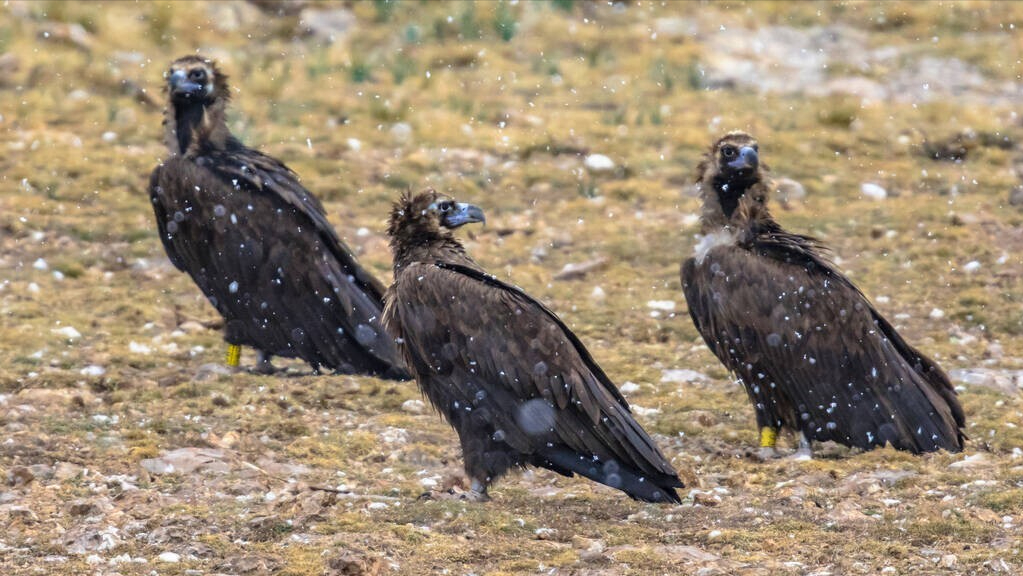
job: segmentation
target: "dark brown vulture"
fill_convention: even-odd
[[[211,60],[189,55],[174,62],[167,73],[168,103],[165,126],[169,157],[151,173],[150,193],[160,237],[172,264],[189,274],[225,320],[225,339],[229,344],[228,363],[236,367],[241,346],[251,346],[260,353],[259,370],[272,372],[271,356],[299,357],[318,370],[323,367],[339,372],[365,374],[398,379],[408,378],[393,341],[381,327],[383,285],[362,268],[331,226],[319,201],[300,184],[297,175],[280,161],[245,146],[229,132],[224,116],[230,94],[227,79]]]
[[[469,256],[450,230],[485,218],[481,210],[429,190],[414,196],[406,194],[395,204],[388,226],[394,258],[394,282],[387,292],[384,323],[394,337],[423,393],[458,432],[473,499],[486,499],[487,486],[511,467],[540,466],[567,476],[577,474],[622,491],[635,499],[652,502],[679,502],[675,488],[682,486],[676,472],[631,414],[627,402],[578,339],[554,313],[522,291],[488,274]]]
[[[809,457],[811,440],[826,441],[867,449],[887,444],[915,453],[938,450],[959,451],[963,446],[964,414],[948,377],[932,360],[908,344],[830,260],[825,248],[815,239],[785,231],[772,218],[766,206],[768,188],[759,162],[757,141],[743,132],[733,132],[716,141],[697,169],[703,201],[702,236],[695,248],[695,256],[682,263],[681,278],[691,317],[709,347],[733,374],[739,377],[755,409],[763,456],[772,456],[776,433],[783,428],[800,434],[800,455]]]

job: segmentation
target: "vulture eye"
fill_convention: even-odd
[[[441,213],[445,213],[449,211],[453,208],[453,202],[449,201],[444,201],[438,204],[438,209]]]
[[[734,158],[737,153],[737,149],[733,146],[724,146],[721,151],[722,155],[726,158]]]
[[[188,74],[189,80],[196,82],[204,82],[206,74],[204,70],[200,69],[192,69]]]

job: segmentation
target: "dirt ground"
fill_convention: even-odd
[[[1023,572],[1023,306],[1023,121],[1018,115],[1023,4],[1004,2],[859,3],[433,2],[262,3],[122,2],[7,2],[0,8],[0,574],[573,574],[1011,574]],[[488,224],[461,234],[479,263],[547,303],[579,334],[687,481],[682,506],[641,505],[606,487],[541,471],[510,475],[493,487],[491,503],[426,500],[420,494],[462,484],[457,438],[411,384],[313,373],[296,361],[275,377],[225,371],[218,316],[188,277],[175,270],[162,252],[146,191],[149,172],[166,153],[161,141],[162,72],[175,57],[197,51],[219,60],[235,87],[231,128],[242,140],[286,161],[325,203],[335,226],[368,267],[388,282],[391,271],[383,221],[401,190],[434,187],[487,209]],[[753,413],[742,391],[703,345],[689,319],[678,278],[679,262],[693,250],[698,202],[690,185],[695,164],[712,139],[734,127],[754,132],[776,179],[789,179],[774,201],[782,225],[825,239],[848,274],[908,338],[951,372],[969,419],[965,453],[915,456],[886,449],[865,453],[821,445],[812,461],[756,461]]]

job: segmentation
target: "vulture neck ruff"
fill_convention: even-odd
[[[737,238],[735,232],[731,229],[726,227],[717,231],[702,235],[700,235],[697,243],[694,248],[694,256],[697,263],[702,265],[704,260],[710,251],[720,246],[731,246],[736,244]]]
[[[171,102],[166,112],[165,125],[165,142],[171,154],[190,157],[198,154],[200,150],[210,148],[224,150],[233,139],[225,122],[224,100],[219,99],[212,103],[198,102]]]
[[[466,253],[463,245],[451,232],[412,218],[403,213],[394,215],[390,231],[395,273],[412,263],[418,262],[431,263],[439,260],[468,265],[473,268],[479,267]]]

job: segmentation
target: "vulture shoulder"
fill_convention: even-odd
[[[385,325],[403,327],[395,335],[407,361],[420,376],[429,375],[421,383],[436,408],[447,416],[450,406],[438,405],[439,396],[431,394],[431,387],[443,386],[449,399],[451,388],[461,389],[466,383],[457,379],[469,379],[500,406],[494,413],[497,427],[505,432],[508,442],[524,453],[541,453],[550,445],[533,431],[525,430],[515,416],[515,406],[540,397],[556,408],[552,427],[558,441],[575,451],[619,459],[648,474],[675,476],[675,471],[632,417],[626,400],[573,333],[552,311],[519,289],[475,268],[458,264],[414,262],[397,274],[385,311]]]
[[[908,344],[866,298],[834,265],[815,239],[774,228],[708,252],[702,263],[690,258],[683,265],[682,280],[691,315],[704,340],[731,371],[741,377],[747,386],[776,386],[790,398],[798,417],[815,423],[817,440],[831,439],[829,430],[845,430],[851,435],[844,441],[863,446],[880,445],[887,441],[913,451],[932,449],[935,445],[949,449],[960,449],[964,416],[949,379],[935,363]],[[925,423],[913,431],[907,422]],[[833,422],[844,416],[849,422]]]

